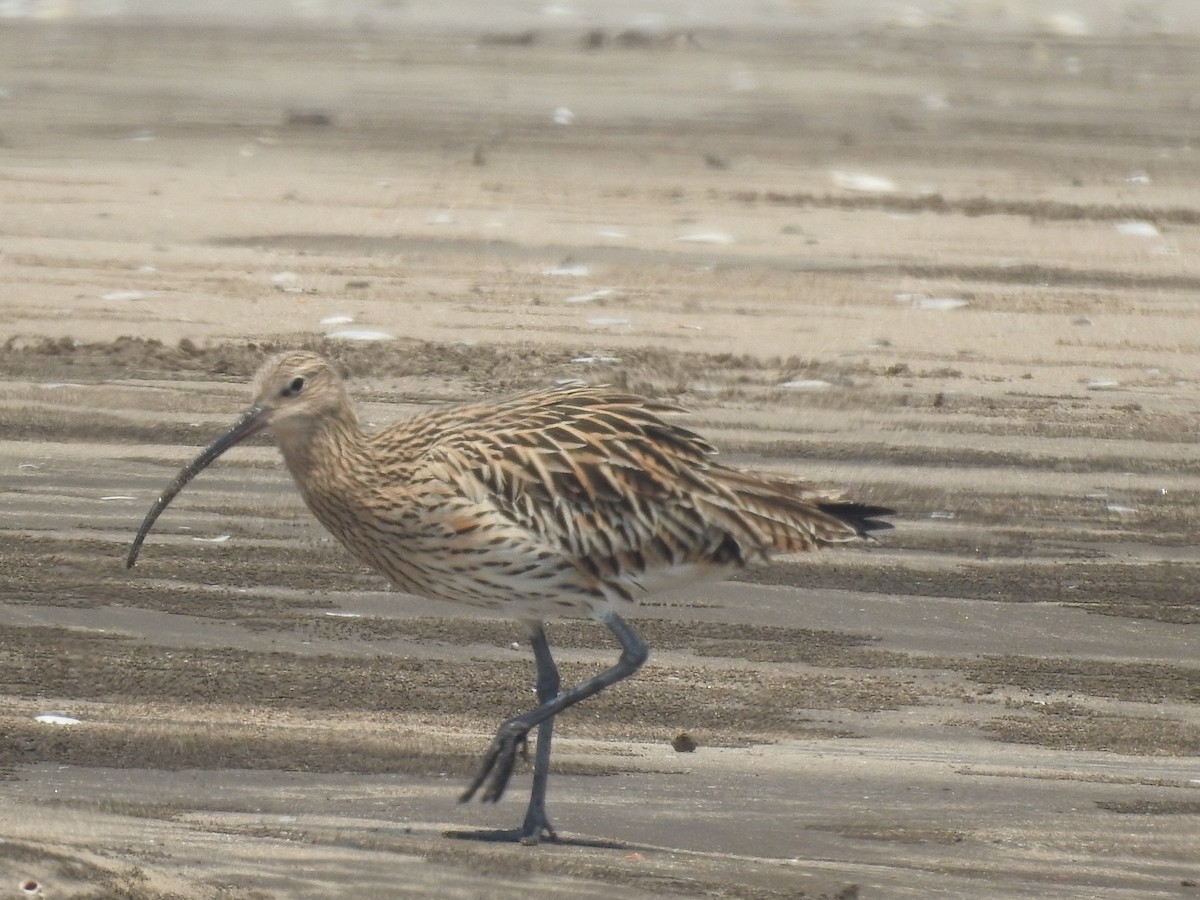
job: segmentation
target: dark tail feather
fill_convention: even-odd
[[[880,517],[892,516],[896,514],[895,510],[886,507],[869,505],[851,502],[834,502],[819,502],[815,505],[823,512],[839,519],[854,527],[861,534],[866,535],[870,532],[888,530],[894,527],[891,523],[884,521]]]

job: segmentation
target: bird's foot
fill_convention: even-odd
[[[456,831],[444,832],[447,837],[493,843],[518,843],[525,846],[536,846],[543,842],[557,842],[559,837],[547,820],[540,824],[530,825],[528,821],[520,828],[499,830],[460,832]],[[614,843],[613,847],[620,847]]]
[[[557,842],[558,836],[546,815],[543,805],[531,803],[522,825],[518,828],[498,830],[463,832],[446,832],[447,836],[464,839],[501,843],[519,843],[525,846],[536,846],[543,842]]]
[[[525,846],[536,846],[543,840],[551,842],[557,841],[557,834],[546,816],[544,809],[535,810],[532,806],[527,813],[523,824],[520,830],[519,842]]]
[[[498,731],[485,754],[479,770],[459,799],[461,803],[470,800],[482,785],[486,784],[481,795],[481,802],[497,802],[503,794],[513,773],[516,757],[519,750],[527,759],[528,751],[527,729],[523,730],[507,721]]]

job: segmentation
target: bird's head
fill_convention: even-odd
[[[351,409],[342,380],[326,360],[315,354],[302,351],[290,351],[273,356],[260,367],[254,379],[254,400],[246,415],[254,419],[253,431],[269,429],[283,442],[311,432],[323,421],[346,414]]]
[[[253,403],[229,429],[214,440],[190,463],[184,467],[158,499],[144,519],[127,556],[127,566],[133,566],[143,541],[159,515],[190,480],[230,448],[259,432],[269,429],[278,439],[287,455],[289,445],[299,446],[324,423],[354,424],[353,413],[340,377],[324,359],[310,352],[292,351],[273,356],[261,366],[255,378]]]

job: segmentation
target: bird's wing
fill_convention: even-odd
[[[432,438],[424,454],[426,468],[465,497],[493,511],[527,535],[531,550],[550,548],[569,557],[603,582],[654,580],[670,571],[703,566],[737,566],[772,553],[809,549],[821,543],[854,539],[862,534],[855,525],[820,507],[829,497],[802,484],[762,478],[715,464],[713,446],[692,432],[660,417],[677,408],[604,389],[573,387],[523,395],[489,408],[458,409],[447,418],[431,412],[419,425]]]

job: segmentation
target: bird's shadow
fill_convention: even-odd
[[[472,841],[487,843],[521,843],[521,831],[516,829],[466,830],[452,830],[443,832],[443,836],[450,839]],[[628,850],[630,845],[611,840],[579,837],[566,837],[560,834],[552,839],[545,839],[539,843],[554,845],[613,850]]]

